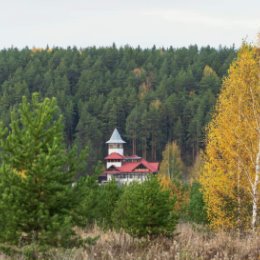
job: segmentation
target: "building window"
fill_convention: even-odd
[[[123,147],[122,144],[109,144],[109,148],[113,149],[118,148],[122,148]]]

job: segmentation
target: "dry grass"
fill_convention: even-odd
[[[96,227],[89,231],[81,234],[84,236],[101,236],[94,246],[88,246],[85,248],[64,250],[55,250],[49,253],[49,256],[44,259],[73,260],[149,260],[245,260],[249,259],[256,260],[260,260],[260,236],[246,236],[242,238],[238,238],[229,234],[222,232],[212,234],[209,232],[187,224],[183,224],[178,226],[175,237],[171,239],[165,238],[158,238],[152,241],[148,241],[143,239],[134,239],[125,233],[110,231],[104,232]],[[0,255],[0,259],[10,260],[6,256]],[[23,256],[14,259],[27,259]],[[43,259],[42,257],[35,259]]]

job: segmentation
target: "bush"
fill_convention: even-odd
[[[175,227],[177,221],[177,217],[173,210],[175,201],[170,196],[169,191],[162,190],[159,182],[156,177],[153,176],[142,183],[137,183],[135,182],[126,187],[124,192],[119,200],[116,208],[113,214],[113,221],[118,228],[123,228],[126,232],[135,237],[142,237],[144,236],[155,237],[159,235],[171,235]]]
[[[115,209],[117,203],[122,193],[123,188],[122,186],[118,186],[116,182],[114,180],[109,182],[105,185],[99,187],[98,198],[96,206],[96,221],[98,225],[104,228],[112,228],[113,226],[112,215]]]
[[[83,177],[78,181],[74,187],[74,201],[76,202],[76,206],[72,213],[73,215],[74,223],[79,226],[84,227],[91,225],[95,222],[96,218],[96,206],[98,202],[98,198],[99,188],[98,184],[96,182],[96,177],[88,176],[87,177]]]
[[[199,183],[198,182],[194,182],[191,187],[190,196],[190,202],[188,208],[188,220],[201,224],[206,223],[208,222],[207,217],[206,207],[205,203],[203,199],[203,195],[201,191],[201,187]]]
[[[73,216],[75,224],[82,227],[88,227],[96,223],[103,228],[112,228],[113,225],[112,220],[112,214],[115,208],[117,202],[122,192],[122,188],[117,185],[115,181],[112,181],[103,186],[98,185],[96,176],[88,176],[84,178],[81,178],[77,183],[74,188],[74,192],[75,200],[77,203],[76,209],[73,212]]]

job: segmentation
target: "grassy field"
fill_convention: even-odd
[[[260,260],[260,236],[255,235],[253,236],[245,235],[238,238],[237,235],[233,235],[223,232],[213,234],[204,228],[187,224],[182,224],[178,226],[174,237],[170,239],[162,237],[155,240],[135,239],[123,232],[109,231],[105,232],[96,227],[86,232],[81,232],[83,236],[89,236],[91,237],[100,236],[95,245],[89,245],[84,248],[70,249],[66,250],[56,249],[50,251],[44,256],[37,253],[37,249],[30,259],[84,260],[134,260],[222,260],[245,260],[249,259],[256,260]],[[26,258],[26,249],[22,249],[19,255],[14,256],[10,258],[4,254],[0,255],[0,259],[6,260],[13,259],[21,260]]]

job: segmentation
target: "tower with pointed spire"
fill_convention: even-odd
[[[159,169],[159,162],[149,162],[135,154],[128,156],[124,154],[124,149],[123,145],[126,143],[121,137],[117,129],[115,128],[110,139],[106,142],[108,145],[108,155],[104,158],[106,162],[106,169],[100,176],[99,180],[102,182],[111,181],[113,178],[117,182],[121,184],[125,184],[129,183],[133,181],[137,181],[141,182],[147,179],[148,175],[158,173]]]
[[[106,143],[108,144],[108,155],[112,154],[113,153],[117,153],[123,156],[124,155],[124,151],[123,144],[126,143],[121,137],[117,129],[115,128],[113,132],[111,137],[110,138]]]
[[[108,168],[113,165],[113,166],[117,167],[121,167],[122,166],[122,162],[124,158],[124,151],[123,144],[126,143],[121,137],[117,129],[115,128],[110,139],[106,142],[108,145],[108,156],[104,159],[106,159],[107,168]]]

